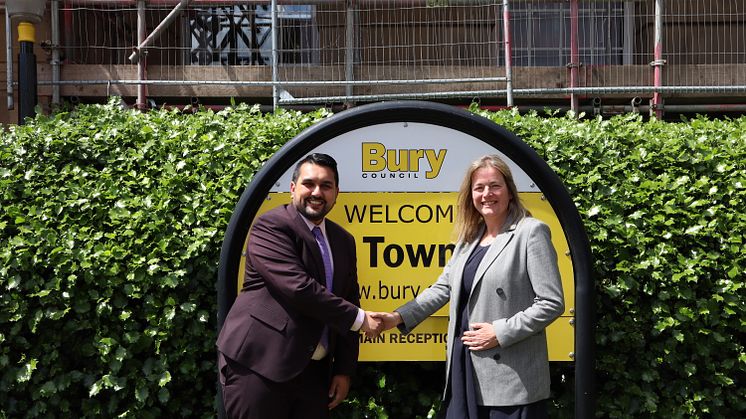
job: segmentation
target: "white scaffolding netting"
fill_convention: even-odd
[[[601,93],[630,93],[637,87],[649,87],[655,84],[653,61],[663,68],[659,82],[668,87],[694,88],[713,93],[745,85],[746,43],[746,4],[743,0],[667,0],[659,2],[660,29],[656,25],[656,0],[513,0],[506,2],[499,0],[277,0],[274,29],[271,2],[193,0],[141,51],[147,67],[144,76],[138,76],[137,65],[128,59],[134,48],[154,32],[180,2],[176,0],[135,1],[73,0],[59,2],[60,46],[63,79],[116,84],[139,79],[149,83],[149,94],[170,96],[265,97],[272,94],[273,82],[286,97],[324,101],[356,96],[379,98],[437,94],[469,97],[475,91],[487,96],[504,97],[508,88],[506,62],[513,63],[512,86],[517,95],[562,96],[557,89],[592,88]],[[101,70],[86,74],[63,72],[73,66],[98,66]],[[504,35],[504,3],[509,6],[510,39]],[[655,56],[657,28],[661,37],[659,61]],[[511,41],[510,54],[506,55],[506,39]],[[206,85],[214,86],[209,90],[197,88]]]

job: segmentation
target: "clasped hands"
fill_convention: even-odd
[[[365,317],[361,329],[365,333],[368,338],[374,338],[384,331],[391,329],[402,323],[401,315],[397,312],[377,312],[365,311]]]

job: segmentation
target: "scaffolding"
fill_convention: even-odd
[[[431,99],[466,102],[477,100],[498,107],[552,106],[596,113],[646,111],[661,117],[664,111],[743,112],[746,107],[739,99],[746,91],[746,6],[742,0],[283,0],[238,1],[216,0],[51,0],[47,24],[50,41],[41,44],[49,57],[39,66],[40,94],[48,94],[53,105],[65,99],[117,96],[136,98],[136,107],[168,102],[217,103],[232,98],[269,102],[274,106],[325,106],[395,99]],[[6,92],[12,107],[14,82],[12,68],[6,71]],[[6,56],[12,58],[10,24],[6,22]]]

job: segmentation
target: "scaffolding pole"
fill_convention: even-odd
[[[654,46],[654,61],[650,63],[654,70],[654,85],[656,89],[653,94],[651,106],[651,116],[653,112],[658,119],[662,119],[663,115],[663,98],[661,92],[657,89],[663,86],[662,75],[663,67],[665,64],[663,57],[663,20],[664,0],[655,0],[655,25],[654,29],[655,33]]]
[[[503,0],[503,31],[505,59],[506,88],[507,106],[511,107],[514,105],[512,83],[512,51],[510,25],[510,17],[509,0]]]
[[[61,104],[60,95],[60,85],[55,82],[60,82],[60,53],[59,49],[60,43],[59,7],[59,0],[51,0],[51,20],[52,54],[51,64],[52,76],[52,81],[56,83],[52,87],[52,104],[57,106]]]
[[[272,86],[273,108],[276,111],[279,105],[278,66],[279,59],[278,58],[278,35],[277,24],[278,20],[277,15],[277,0],[271,0],[271,35],[272,65]]]
[[[348,82],[345,86],[345,95],[348,97],[352,97],[354,93],[353,90],[353,84],[348,83],[354,81],[354,60],[355,62],[354,54],[356,46],[355,41],[355,32],[356,8],[352,0],[348,0],[345,5],[346,10],[345,33],[345,80]],[[345,101],[345,106],[350,107],[354,105],[354,101]]]
[[[12,28],[10,16],[6,8],[5,18],[6,40],[6,62],[7,108],[8,110],[12,110],[15,106],[14,102],[13,69]]]
[[[578,0],[570,0],[570,62],[568,66],[570,70],[570,88],[573,89],[578,87],[578,69],[580,65],[579,58],[578,32],[579,22],[579,9]],[[578,114],[579,100],[577,93],[571,93],[570,98],[571,109],[576,115]]]
[[[166,29],[188,4],[190,0],[181,0],[171,11],[145,39],[138,39],[138,46],[134,48],[132,54],[127,58],[132,62],[137,62],[141,53],[156,39],[160,36],[162,32]]]
[[[143,44],[146,39],[146,7],[145,0],[138,0],[137,5],[137,22],[138,44]],[[147,79],[146,74],[147,50],[141,51],[137,61],[138,71],[138,80],[142,81]],[[146,109],[147,91],[147,85],[142,83],[137,86],[137,100],[136,107],[139,109]]]

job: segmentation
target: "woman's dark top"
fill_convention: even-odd
[[[478,266],[489,248],[489,245],[485,246],[478,245],[467,260],[464,269],[460,296],[458,304],[459,322],[459,334],[455,337],[453,342],[449,389],[449,396],[446,419],[477,419],[476,387],[471,358],[468,354],[468,350],[460,341],[463,332],[469,330],[468,301]]]

